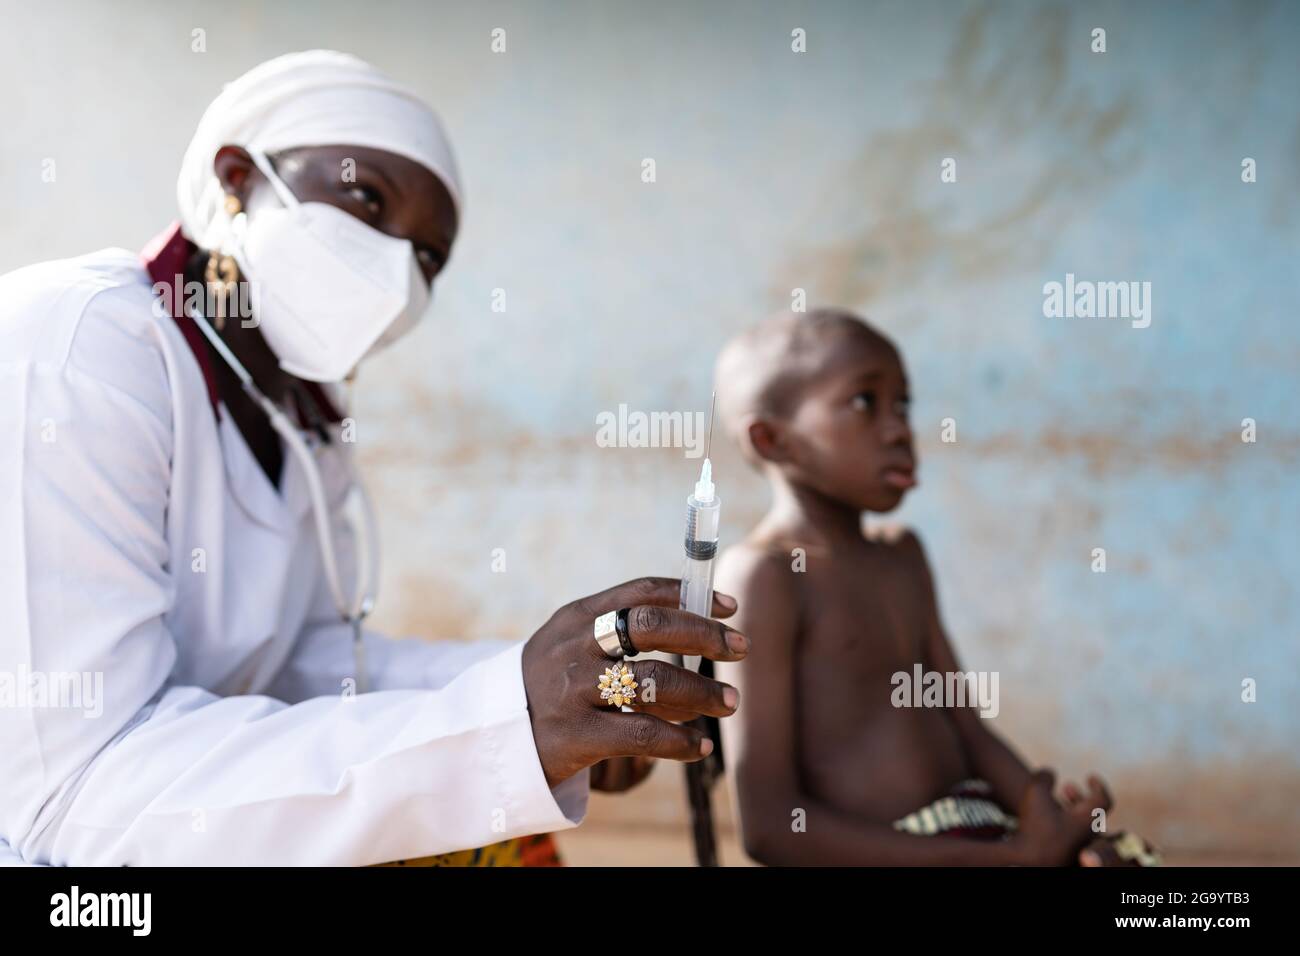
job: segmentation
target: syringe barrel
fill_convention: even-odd
[[[687,499],[687,524],[684,544],[685,562],[681,580],[680,608],[705,617],[711,617],[714,561],[717,552],[720,500],[716,495],[709,501],[703,503],[690,494]]]

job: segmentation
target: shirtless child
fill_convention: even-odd
[[[1112,807],[1105,784],[1093,775],[1085,789],[1069,783],[1054,797],[1052,771],[1032,771],[972,707],[898,707],[894,674],[915,668],[953,675],[961,670],[940,622],[930,571],[918,537],[910,533],[872,540],[861,532],[861,512],[889,513],[917,483],[906,374],[898,351],[888,339],[849,313],[823,310],[769,320],[730,342],[718,360],[717,389],[721,421],[773,486],[773,506],[744,542],[727,550],[719,562],[716,586],[740,602],[734,626],[750,638],[752,650],[744,665],[719,665],[719,678],[735,684],[747,703],[725,730],[723,751],[734,774],[746,852],[769,865],[1102,865],[1122,862],[1114,841],[1093,838],[1093,809]]]

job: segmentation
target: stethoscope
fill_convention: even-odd
[[[257,387],[250,374],[208,322],[205,316],[191,304],[187,309],[188,314],[239,379],[244,390],[262,408],[276,432],[282,437],[302,465],[310,497],[320,553],[333,600],[344,623],[351,627],[358,694],[368,690],[362,623],[373,609],[376,596],[379,558],[376,524],[371,500],[359,476],[354,472],[353,483],[358,493],[365,546],[365,574],[358,573],[358,589],[350,602],[345,596],[339,574],[330,526],[328,504],[313,447],[319,444],[313,435],[311,444],[278,406]]]

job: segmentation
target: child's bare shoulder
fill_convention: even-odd
[[[789,550],[779,543],[751,538],[726,548],[719,559],[715,584],[718,589],[735,597],[748,618],[755,614],[789,620],[798,613],[800,575],[792,572],[792,558]]]
[[[794,586],[790,576],[791,553],[781,543],[751,538],[724,549],[720,558],[718,574],[738,583],[781,588]]]

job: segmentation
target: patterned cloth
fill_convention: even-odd
[[[894,829],[918,835],[947,835],[981,839],[1003,839],[1017,828],[1016,818],[1007,814],[992,798],[992,789],[986,781],[971,779],[957,784],[950,795],[939,799],[925,807],[894,822]]]
[[[557,867],[563,865],[551,834],[540,834],[504,841],[481,848],[397,861],[376,865],[383,867]]]
[[[984,780],[970,779],[957,784],[950,795],[939,799],[925,807],[894,822],[893,827],[897,830],[923,836],[940,835],[992,840],[1004,839],[1017,829],[1018,822],[1014,816],[1008,814],[992,799],[992,787]],[[1108,837],[1120,859],[1130,864],[1143,867],[1160,866],[1162,862],[1159,852],[1139,836],[1130,832],[1121,832]]]

